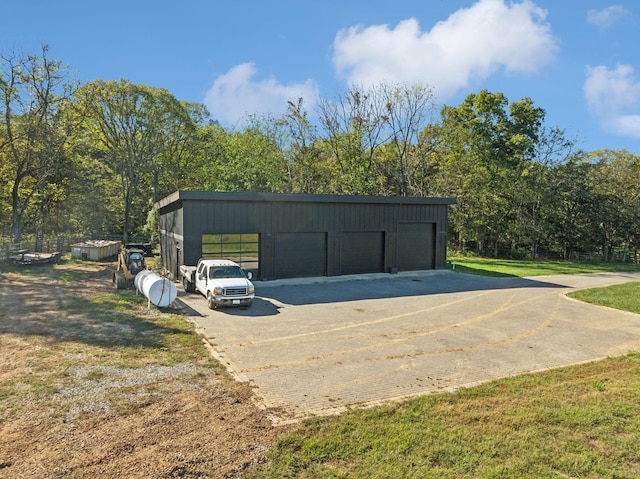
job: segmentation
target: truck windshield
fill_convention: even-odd
[[[211,268],[209,272],[209,278],[240,278],[244,277],[242,270],[238,267],[220,267],[218,268]]]

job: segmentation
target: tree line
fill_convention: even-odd
[[[203,105],[179,101],[167,90],[122,80],[78,83],[64,64],[49,58],[46,45],[36,56],[0,51],[0,233],[19,243],[23,234],[63,235],[70,232],[90,238],[120,235],[126,243],[130,235],[153,234],[153,203],[177,189],[398,196],[453,196],[458,202],[450,211],[449,242],[457,250],[533,257],[554,252],[568,258],[576,252],[601,255],[603,259],[635,257],[640,229],[640,157],[625,150],[582,151],[563,129],[545,125],[545,111],[528,98],[510,102],[503,94],[484,90],[467,96],[460,105],[437,108],[433,93],[427,85],[382,84],[372,87],[352,86],[333,98],[322,98],[310,112],[301,98],[290,100],[283,116],[249,116],[241,128],[224,128],[212,118]]]

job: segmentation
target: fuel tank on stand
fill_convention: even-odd
[[[171,280],[162,277],[155,272],[150,270],[144,270],[135,275],[134,284],[137,290],[143,294],[150,302],[159,307],[167,307],[174,301],[177,296],[177,289],[175,285]]]

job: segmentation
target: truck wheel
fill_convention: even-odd
[[[213,295],[209,292],[207,295],[207,301],[209,309],[216,309],[216,306]]]
[[[192,283],[188,281],[189,280],[185,277],[183,277],[183,287],[185,292],[190,293],[194,291],[194,289]]]

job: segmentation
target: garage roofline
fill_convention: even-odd
[[[179,201],[188,200],[193,200],[197,201],[206,200],[233,201],[244,202],[248,201],[263,202],[276,202],[341,203],[415,205],[452,205],[457,203],[456,198],[444,197],[413,197],[383,196],[307,194],[262,193],[252,192],[221,192],[197,190],[178,190],[157,202],[153,207],[158,210]]]

